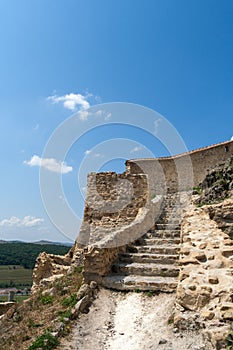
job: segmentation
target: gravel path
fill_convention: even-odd
[[[130,293],[115,292],[105,289],[101,289],[88,314],[82,314],[77,321],[73,330],[69,337],[63,340],[58,349],[69,350],[73,349],[82,350],[118,350],[122,349],[133,350],[200,350],[205,349],[200,335],[193,333],[192,334],[186,333],[182,335],[178,334],[174,334],[172,327],[168,325],[168,320],[172,312],[175,294],[167,294],[163,293],[150,297],[143,293],[130,292]]]

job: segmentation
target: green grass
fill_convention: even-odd
[[[46,305],[47,304],[52,304],[53,302],[53,298],[52,296],[47,294],[48,295],[44,295],[40,294],[39,298],[42,303],[42,304]]]
[[[49,350],[56,348],[58,344],[59,344],[58,339],[48,332],[36,338],[36,339],[34,342],[31,346],[29,346],[28,350],[40,349]]]
[[[31,286],[32,284],[32,274],[33,270],[31,269],[26,269],[21,266],[17,265],[0,265],[0,288],[13,287]]]
[[[149,297],[151,297],[155,295],[155,291],[150,290],[146,292],[146,295]]]
[[[64,299],[63,298],[62,304],[63,306],[68,307],[74,307],[77,302],[77,297],[75,293],[70,296]]]
[[[203,192],[202,191],[201,187],[193,187],[193,191],[196,191],[199,195]]]

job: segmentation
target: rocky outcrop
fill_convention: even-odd
[[[233,193],[233,156],[227,161],[210,170],[205,179],[200,185],[200,188],[196,188],[196,192],[201,192],[200,196],[196,200],[196,204],[209,204],[223,200],[228,197],[230,197]]]
[[[14,304],[14,302],[0,302],[0,317],[8,311]]]
[[[181,268],[177,290],[175,317],[174,319],[176,327],[181,330],[188,329],[202,329],[207,342],[210,342],[209,349],[225,349],[225,340],[230,330],[233,319],[233,243],[228,234],[221,229],[225,217],[232,219],[233,205],[233,199],[229,199],[220,204],[205,206],[201,208],[192,207],[184,216],[181,227],[181,236],[182,244],[179,261]]]
[[[233,219],[232,200],[230,199],[222,202],[216,205],[212,206],[206,206],[205,209],[209,214],[210,218],[216,222],[219,229],[220,229],[229,235],[232,240],[233,238]]]
[[[73,271],[74,267],[83,266],[84,255],[83,254],[83,249],[79,248],[77,244],[75,244],[68,253],[64,256],[55,255],[44,252],[40,253],[36,261],[35,267],[33,271],[33,281],[32,292],[34,293],[39,289],[45,286],[50,282],[51,282],[55,279],[60,278],[66,274]]]

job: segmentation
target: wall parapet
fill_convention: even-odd
[[[189,190],[193,187],[197,187],[205,178],[209,170],[216,166],[225,162],[230,158],[233,153],[233,140],[195,150],[174,156],[150,159],[135,159],[126,161],[126,169],[129,174],[143,173],[147,174],[152,188],[158,193],[182,191]]]

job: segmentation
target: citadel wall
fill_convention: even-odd
[[[84,216],[81,228],[76,242],[78,246],[84,248],[84,275],[85,281],[94,280],[101,283],[102,277],[108,272],[119,253],[124,251],[127,245],[135,241],[151,228],[161,213],[164,195],[168,192],[184,191],[191,190],[202,182],[207,174],[208,170],[228,160],[233,153],[233,140],[201,149],[172,157],[163,158],[130,160],[126,162],[126,173],[118,174],[111,172],[97,174],[93,173],[89,174],[88,179]]]
[[[193,187],[197,187],[204,179],[210,169],[224,162],[232,156],[233,152],[233,141],[228,141],[222,143],[203,148],[175,156],[169,157],[150,159],[144,159],[128,160],[126,163],[127,172],[135,174],[138,173],[143,173],[148,174],[151,190],[158,194],[163,194],[167,192],[173,192],[192,189]]]

